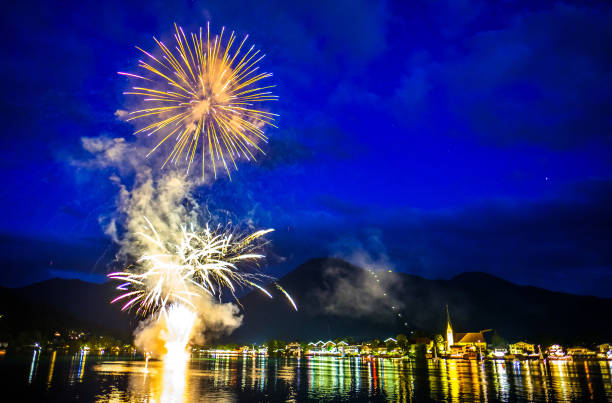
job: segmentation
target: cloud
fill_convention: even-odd
[[[566,147],[602,139],[609,140],[612,129],[612,104],[608,95],[612,89],[612,73],[609,68],[612,57],[606,44],[612,40],[612,26],[608,23],[612,17],[612,10],[559,4],[548,10],[518,14],[506,28],[479,32],[465,41],[465,54],[438,66],[436,74],[447,91],[450,110],[480,136],[490,142],[501,144],[524,142],[540,143],[553,147]]]
[[[612,214],[609,207],[612,202],[612,181],[595,180],[575,185],[553,198],[539,201],[488,200],[469,207],[435,211],[409,211],[397,212],[386,218],[382,230],[390,254],[403,270],[429,277],[445,277],[467,271],[484,271],[521,283],[541,286],[545,288],[608,296],[612,296],[599,280],[603,279],[612,280],[612,253],[608,247],[612,239]],[[574,282],[576,278],[584,280],[579,289]]]
[[[351,211],[334,210],[334,215],[326,215],[327,208],[304,217],[297,225],[300,231],[287,233],[276,245],[292,257],[290,263],[296,265],[326,252],[346,259],[363,267],[392,267],[397,270],[432,278],[448,278],[466,271],[482,271],[522,284],[534,285],[553,290],[612,297],[607,285],[612,279],[612,253],[609,246],[612,242],[612,180],[594,179],[576,183],[543,200],[489,199],[468,206],[440,209],[424,210],[399,207],[394,209],[371,205],[362,205],[363,212],[356,215]],[[363,251],[357,255],[351,251]]]

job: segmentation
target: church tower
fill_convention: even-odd
[[[448,305],[446,305],[447,322],[446,335],[446,350],[450,352],[450,348],[454,343],[453,330],[451,324],[450,317],[448,309]]]

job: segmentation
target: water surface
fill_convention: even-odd
[[[225,356],[192,358],[187,364],[152,361],[147,365],[142,360],[80,353],[71,355],[35,352],[31,355],[8,355],[0,358],[0,378],[3,391],[15,392],[21,401],[155,402],[232,401],[437,401],[455,402],[476,401],[492,402],[499,401],[612,401],[612,361],[573,361],[532,362],[445,360],[405,360],[321,357],[311,358],[270,358],[246,356],[233,357]]]

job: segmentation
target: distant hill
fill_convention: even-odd
[[[520,286],[484,273],[472,272],[464,273],[449,280],[431,280],[407,274],[381,271],[371,272],[339,259],[321,258],[307,261],[277,281],[293,296],[300,310],[296,312],[280,291],[271,284],[266,287],[274,296],[273,300],[256,290],[240,298],[244,318],[242,326],[224,339],[239,342],[261,342],[274,338],[289,340],[314,340],[351,336],[355,338],[383,338],[409,332],[443,333],[445,325],[445,307],[448,303],[454,330],[460,332],[494,329],[509,341],[524,340],[545,343],[549,342],[572,343],[606,341],[612,340],[612,322],[608,318],[612,309],[612,299],[565,294],[528,286]],[[0,314],[6,315],[0,320],[0,328],[52,329],[56,325],[76,326],[128,338],[139,320],[132,315],[121,313],[119,306],[108,303],[116,294],[113,283],[95,284],[76,280],[54,279],[24,287],[11,289],[0,287]]]
[[[299,307],[299,312],[294,311],[277,291],[274,301],[257,292],[251,292],[240,300],[244,308],[244,324],[230,337],[237,342],[262,341],[270,338],[311,340],[351,336],[356,337],[385,337],[420,330],[429,333],[443,333],[445,325],[445,304],[449,306],[455,332],[475,331],[493,329],[510,341],[521,340],[572,343],[612,340],[612,322],[608,318],[612,309],[612,299],[566,294],[529,286],[520,286],[488,274],[476,272],[463,273],[449,280],[429,280],[421,277],[400,273],[380,272],[372,273],[339,259],[320,258],[307,261],[278,281],[291,293]]]
[[[90,283],[79,280],[71,280],[56,278],[20,288],[0,288],[0,314],[4,315],[2,320],[13,328],[22,329],[35,329],[47,331],[63,328],[76,328],[104,333],[120,337],[129,337],[136,324],[136,320],[121,312],[117,306],[112,306],[108,303],[116,293],[115,286],[109,283],[103,284]]]

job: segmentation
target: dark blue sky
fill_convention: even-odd
[[[464,271],[485,271],[519,283],[578,293],[612,296],[612,51],[612,8],[603,2],[389,1],[222,1],[170,2],[16,2],[3,8],[1,81],[2,144],[0,204],[2,208],[0,261],[2,285],[20,285],[58,275],[97,279],[106,273],[115,249],[100,228],[99,219],[113,211],[117,190],[108,179],[113,170],[88,169],[80,162],[90,158],[81,146],[81,137],[123,137],[137,143],[132,126],[115,118],[116,111],[125,107],[127,82],[116,71],[133,71],[140,56],[134,45],[154,50],[153,36],[169,38],[174,21],[191,32],[210,20],[216,31],[223,25],[251,37],[249,41],[265,51],[264,69],[274,72],[279,129],[269,130],[268,156],[257,165],[241,165],[232,182],[222,179],[197,191],[201,201],[277,230],[273,237],[275,261],[285,260],[270,269],[279,275],[310,257],[366,250],[374,260],[387,258],[396,269],[432,278],[447,278]]]

